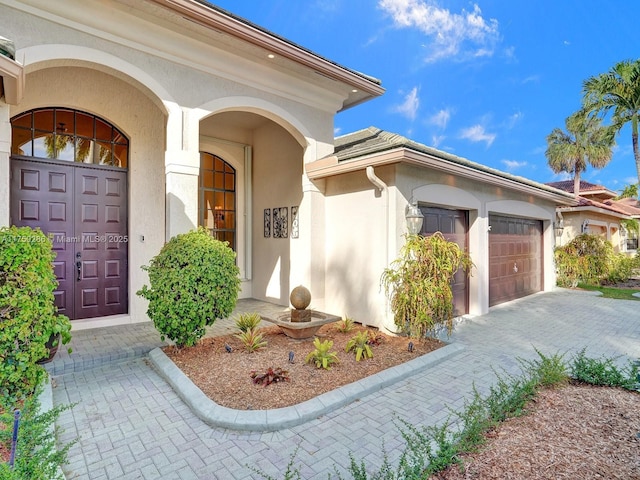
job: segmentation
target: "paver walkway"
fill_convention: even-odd
[[[640,303],[600,298],[586,293],[559,290],[534,296],[494,308],[488,315],[463,321],[449,340],[465,346],[461,353],[436,366],[306,424],[273,433],[248,433],[212,428],[200,421],[142,358],[132,358],[91,368],[70,368],[71,373],[55,376],[54,400],[56,404],[77,403],[75,407],[61,416],[58,423],[65,431],[59,438],[63,442],[79,437],[79,441],[71,450],[65,473],[68,479],[244,479],[263,478],[246,467],[250,465],[276,478],[281,478],[293,452],[299,447],[295,462],[303,479],[326,478],[337,470],[345,476],[350,451],[373,468],[381,464],[383,446],[392,461],[397,458],[402,441],[394,424],[396,415],[416,425],[440,423],[448,415],[448,407],[460,409],[474,384],[483,392],[496,380],[493,371],[503,369],[511,373],[520,372],[516,358],[534,358],[534,347],[546,354],[561,352],[573,353],[585,347],[589,356],[618,356],[621,363],[640,358]],[[105,329],[77,333],[74,348],[91,351],[91,341],[99,342]]]

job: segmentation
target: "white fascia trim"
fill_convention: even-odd
[[[13,7],[39,17],[107,41],[170,61],[190,68],[262,91],[332,113],[339,111],[348,97],[348,88],[338,87],[333,91],[311,84],[305,79],[296,78],[292,72],[280,72],[260,62],[247,59],[169,30],[140,17],[122,14],[115,17],[113,5],[107,5],[102,2],[94,4],[95,14],[90,17],[83,14],[84,9],[73,5],[77,0],[67,0],[68,5],[62,10],[67,17],[59,16],[60,10],[55,3],[49,1],[38,7],[30,7],[12,0],[2,0]]]
[[[578,207],[558,207],[558,210],[563,213],[580,212],[590,212],[597,213],[621,219],[631,219],[632,217],[628,215],[623,214],[597,207],[591,206],[582,206]]]
[[[191,0],[152,0],[158,4],[163,5],[179,13],[187,15],[189,19],[215,30],[220,30],[254,45],[261,47],[315,70],[326,76],[377,96],[384,93],[384,88],[365,77],[318,56],[302,48],[275,36],[269,34],[246,23],[213,10],[199,2]]]
[[[5,101],[8,105],[18,105],[24,96],[25,80],[24,67],[19,63],[3,55],[0,55],[0,77],[2,77]]]
[[[318,179],[364,169],[369,165],[374,166],[402,163],[424,167],[453,174],[462,177],[471,179],[491,185],[505,188],[552,201],[557,204],[568,205],[576,203],[575,197],[569,193],[558,194],[510,179],[497,176],[493,174],[455,163],[423,153],[416,152],[403,148],[396,148],[390,150],[341,162],[334,156],[306,165],[307,173],[310,179]]]

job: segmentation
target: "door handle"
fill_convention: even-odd
[[[80,281],[81,279],[81,269],[82,263],[81,261],[77,261],[76,263],[77,275],[77,281]]]

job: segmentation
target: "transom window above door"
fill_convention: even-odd
[[[62,160],[79,163],[102,165],[124,168],[128,168],[129,141],[121,131],[106,121],[94,115],[75,110],[63,108],[45,108],[28,111],[15,117],[11,120],[12,134],[11,155]]]
[[[232,249],[236,250],[236,170],[220,157],[206,152],[200,152],[199,208],[199,223],[208,230],[213,237],[221,241],[226,241]]]

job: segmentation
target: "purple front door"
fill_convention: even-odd
[[[11,223],[17,226],[38,227],[52,239],[55,253],[54,269],[59,285],[55,293],[56,304],[59,311],[72,319],[80,319],[128,313],[128,285],[127,172],[121,169],[93,166],[89,167],[57,161],[40,161],[11,158]]]

